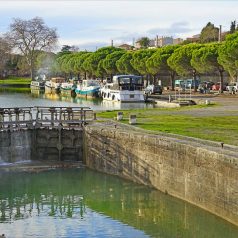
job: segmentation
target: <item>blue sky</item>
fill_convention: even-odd
[[[109,1],[91,0],[63,0],[59,1],[55,0],[30,0],[26,1],[16,0],[0,0],[0,33],[6,32],[13,18],[29,19],[37,16],[42,17],[48,26],[57,28],[59,39],[59,45],[67,44],[70,45],[77,45],[81,49],[94,50],[100,46],[110,45],[111,39],[116,44],[127,43],[132,44],[133,38],[137,39],[142,36],[147,36],[153,39],[156,35],[163,36],[172,36],[185,38],[200,32],[202,27],[206,25],[209,20],[217,26],[222,25],[224,30],[228,30],[230,26],[230,21],[236,20],[238,9],[238,1],[232,0],[228,1],[222,0],[199,1],[195,0],[175,1],[170,0],[165,1],[161,0],[148,1],[144,0],[113,0]]]

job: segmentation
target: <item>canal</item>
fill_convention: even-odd
[[[60,169],[47,171],[23,172],[7,172],[1,168],[4,164],[0,164],[0,234],[5,234],[7,238],[14,237],[78,237],[89,238],[93,237],[106,238],[142,238],[146,237],[165,238],[234,238],[238,237],[238,228],[222,219],[188,203],[147,187],[123,179],[93,171],[86,168],[72,169]],[[154,107],[149,104],[111,104],[96,100],[66,97],[54,94],[0,93],[0,107],[43,106],[88,106],[95,110],[105,110]]]
[[[154,106],[153,104],[141,103],[122,103],[106,101],[99,99],[82,98],[78,97],[65,96],[58,94],[46,93],[39,93],[39,91],[35,91],[32,93],[10,93],[0,92],[0,107],[23,107],[21,106],[27,107],[38,106],[67,107],[71,107],[82,106],[89,107],[94,110],[113,110],[122,109],[143,108],[153,108]]]
[[[56,170],[32,173],[26,172],[0,172],[0,232],[5,234],[8,237],[60,237],[86,237],[117,238],[121,237],[126,238],[154,237],[173,238],[211,238],[238,237],[238,231],[236,227],[213,215],[205,211],[187,203],[155,190],[116,177],[103,174],[84,168],[79,169]]]

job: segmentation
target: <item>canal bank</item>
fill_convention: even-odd
[[[222,148],[220,143],[207,141],[181,136],[152,135],[142,130],[132,130],[127,126],[122,126],[114,124],[108,125],[100,125],[96,124],[85,127],[84,136],[84,159],[87,166],[93,169],[125,178],[154,188],[181,199],[189,202],[223,218],[238,226],[238,175],[237,171],[238,167],[237,146],[226,146]]]
[[[62,160],[69,158],[74,161],[83,161],[88,167],[102,172],[119,176],[157,189],[165,193],[174,196],[191,203],[223,218],[238,226],[238,175],[237,170],[238,164],[237,151],[237,147],[225,145],[222,147],[220,143],[207,141],[175,135],[162,134],[156,135],[149,134],[148,131],[143,130],[113,122],[113,123],[90,123],[85,126],[79,127],[79,130],[63,128],[51,128],[50,123],[44,128],[15,129],[11,128],[6,128],[0,132],[0,161],[9,162],[18,162],[22,160],[40,159],[43,160]]]

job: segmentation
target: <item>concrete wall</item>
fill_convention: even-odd
[[[169,194],[187,201],[205,209],[237,225],[238,225],[238,159],[235,152],[219,148],[216,143],[211,144],[204,142],[182,138],[176,139],[163,136],[158,136],[140,133],[124,129],[100,127],[101,126],[87,126],[85,130],[85,138],[84,142],[85,150],[84,159],[86,164],[91,168],[111,174],[117,175],[155,188]]]

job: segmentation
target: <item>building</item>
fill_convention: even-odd
[[[191,37],[186,38],[186,40],[193,43],[194,42],[199,42],[200,38],[200,34],[195,34],[197,35],[194,35]]]
[[[121,44],[123,45],[120,45],[117,47],[125,50],[132,50],[134,47],[132,45],[126,44]]]
[[[180,44],[184,41],[183,40],[182,38],[175,38],[177,39],[173,39],[173,44],[175,45]]]
[[[162,36],[160,39],[157,35],[155,42],[155,46],[158,47],[162,47],[168,45],[173,45],[173,37],[166,37]]]

